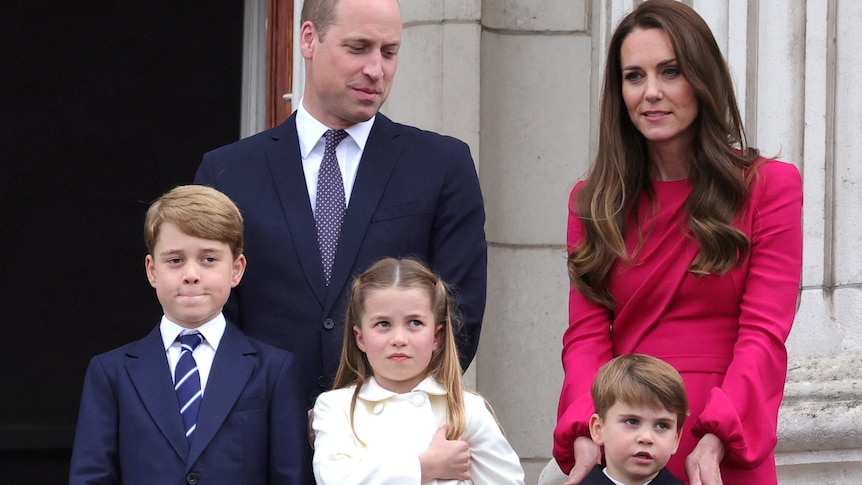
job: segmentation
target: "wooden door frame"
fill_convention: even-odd
[[[293,112],[293,105],[291,95],[293,91],[293,62],[294,0],[267,0],[266,60],[266,90],[265,128],[271,128],[283,122]]]

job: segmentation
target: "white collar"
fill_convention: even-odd
[[[304,161],[319,142],[321,138],[329,128],[311,115],[304,107],[302,100],[301,100],[296,112],[296,126],[301,156]],[[348,134],[350,139],[354,141],[361,151],[363,152],[377,115],[364,122],[357,123],[345,129]]]
[[[166,350],[172,345],[181,334],[199,332],[203,335],[205,341],[216,351],[220,341],[226,329],[226,321],[223,314],[219,313],[215,318],[194,329],[189,329],[181,326],[171,321],[165,316],[163,316],[160,325],[160,330],[164,346]]]
[[[357,398],[367,401],[383,401],[401,394],[386,389],[379,385],[373,376],[363,384]],[[430,395],[446,395],[446,389],[429,375],[413,388],[410,392],[424,392]]]

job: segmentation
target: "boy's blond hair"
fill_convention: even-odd
[[[656,408],[664,408],[677,415],[677,432],[681,429],[688,414],[688,403],[683,380],[679,373],[669,364],[657,358],[641,354],[629,354],[616,357],[601,367],[597,374],[591,391],[596,413],[604,420],[607,412],[617,401],[630,405],[644,405]]]
[[[237,206],[224,194],[210,187],[199,185],[177,186],[163,195],[150,206],[146,214],[144,229],[144,237],[148,253],[152,255],[163,223],[174,223],[183,233],[195,237],[227,243],[235,260],[243,252],[243,218]]]

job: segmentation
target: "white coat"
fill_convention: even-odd
[[[372,376],[363,386],[358,396],[354,416],[354,433],[351,428],[349,415],[354,386],[326,392],[319,396],[314,407],[313,427],[315,434],[313,469],[318,485],[338,484],[397,485],[420,484],[421,474],[419,455],[427,449],[437,429],[446,423],[446,390],[429,376],[410,392],[399,394],[383,389]],[[461,439],[468,441],[471,455],[471,481],[433,480],[424,484],[441,485],[467,484],[486,485],[524,485],[524,474],[519,458],[503,435],[498,423],[486,405],[484,397],[465,391],[464,398],[466,415],[465,428]]]

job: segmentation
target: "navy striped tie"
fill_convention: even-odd
[[[196,428],[196,421],[202,397],[200,377],[197,366],[192,354],[194,350],[203,340],[203,336],[199,333],[181,335],[178,339],[181,343],[181,353],[175,371],[175,388],[185,429],[185,436],[190,440]]]

